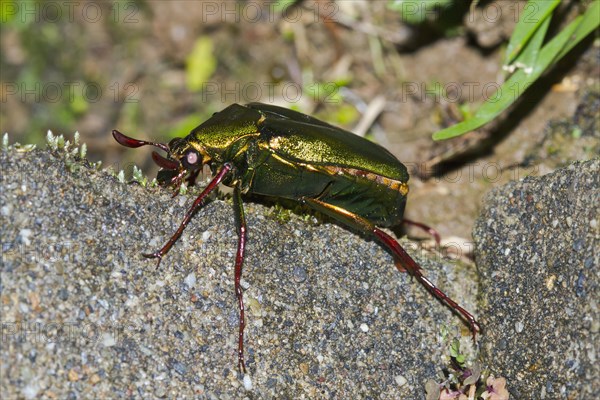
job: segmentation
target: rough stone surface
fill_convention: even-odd
[[[0,398],[192,398],[338,398],[423,399],[425,380],[434,377],[447,362],[447,346],[453,335],[460,335],[465,349],[471,344],[465,324],[417,283],[395,269],[390,255],[378,245],[332,223],[316,224],[293,214],[289,222],[279,222],[272,210],[254,202],[246,205],[249,235],[243,283],[247,308],[246,353],[253,389],[247,392],[236,367],[238,312],[233,287],[233,263],[237,238],[230,201],[214,200],[195,216],[181,238],[159,267],[139,254],[159,247],[171,235],[192,200],[190,195],[171,199],[169,191],[119,183],[112,175],[65,161],[64,156],[41,150],[20,153],[11,147],[1,153],[1,218],[2,256],[0,298],[2,333],[0,352]],[[413,247],[408,248],[426,270],[429,277],[473,313],[477,283],[474,269],[452,262]],[[445,324],[450,333],[444,342],[439,331]]]
[[[541,175],[548,173],[571,164],[575,160],[588,160],[600,154],[600,92],[591,90],[584,93],[572,117],[565,119],[549,121],[543,133],[543,138],[525,158],[525,163],[531,167],[533,171]]]
[[[545,176],[527,178],[520,182],[514,182],[493,191],[487,196],[482,214],[478,220],[474,231],[477,265],[481,275],[482,321],[486,331],[482,338],[482,357],[493,371],[507,378],[509,390],[516,399],[596,399],[600,392],[599,334],[600,264],[600,159],[575,163]]]

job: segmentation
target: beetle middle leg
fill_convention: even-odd
[[[303,198],[302,201],[316,210],[333,218],[361,232],[372,236],[388,248],[397,259],[401,262],[404,267],[398,266],[398,268],[402,273],[404,268],[413,276],[434,296],[441,301],[449,306],[453,310],[461,315],[468,323],[474,339],[477,332],[481,330],[480,326],[472,314],[467,311],[438,288],[427,278],[423,274],[421,269],[418,265],[399,244],[396,240],[366,219],[343,208],[312,198]]]
[[[241,190],[238,183],[234,186],[233,201],[235,215],[236,225],[238,233],[238,245],[236,254],[235,269],[235,292],[238,300],[239,310],[239,325],[238,348],[238,368],[246,374],[246,369],[244,359],[244,339],[245,317],[245,309],[243,299],[243,291],[241,285],[241,279],[247,233],[245,214],[241,197]]]
[[[233,197],[235,216],[239,240],[236,254],[235,269],[235,292],[238,300],[240,316],[239,323],[238,354],[238,367],[246,374],[246,369],[244,359],[244,345],[245,311],[243,299],[243,291],[241,287],[241,277],[244,258],[244,254],[246,239],[246,220],[241,198],[241,190],[237,184],[234,188]],[[153,253],[142,255],[148,258],[158,258],[157,268],[159,266],[163,256],[167,253],[178,239],[196,211],[202,206],[206,198],[223,180],[233,168],[231,164],[225,163],[220,171],[216,174],[212,180],[196,199],[193,204],[188,210],[178,229],[161,249]]]

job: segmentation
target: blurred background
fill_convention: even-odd
[[[598,41],[592,37],[582,42],[565,61],[539,81],[515,111],[497,124],[469,136],[446,142],[432,142],[431,133],[460,121],[496,90],[503,79],[502,56],[518,18],[527,10],[525,1],[407,1],[391,0],[223,1],[23,1],[1,0],[0,7],[1,29],[1,95],[0,128],[15,142],[43,144],[47,130],[70,137],[77,130],[88,147],[89,160],[102,160],[105,166],[135,162],[151,175],[155,170],[148,151],[127,151],[113,141],[110,131],[115,128],[131,136],[164,142],[188,134],[190,130],[229,104],[258,101],[290,107],[368,137],[389,149],[413,171],[407,217],[434,225],[444,234],[468,238],[484,192],[496,185],[542,171],[523,163],[543,139],[547,121],[572,115],[584,90],[598,86]],[[586,2],[566,1],[561,4],[553,21],[556,29],[579,13]],[[451,160],[431,178],[428,168],[440,161]]]

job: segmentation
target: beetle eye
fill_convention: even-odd
[[[201,158],[197,151],[195,150],[189,150],[184,156],[182,160],[182,162],[185,168],[188,168],[193,167],[197,165],[201,159]]]

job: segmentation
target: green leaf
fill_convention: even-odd
[[[450,346],[450,354],[456,361],[461,367],[464,366],[465,360],[466,358],[464,354],[461,354],[460,349],[460,343],[458,339],[454,338]]]
[[[190,91],[195,92],[201,90],[204,86],[207,80],[211,77],[215,70],[217,62],[213,54],[213,43],[211,38],[207,37],[201,37],[196,40],[194,47],[188,56],[186,62],[186,77],[187,87]]]
[[[459,339],[454,338],[450,346],[450,355],[455,358],[457,358],[460,354],[460,342],[457,340]]]

